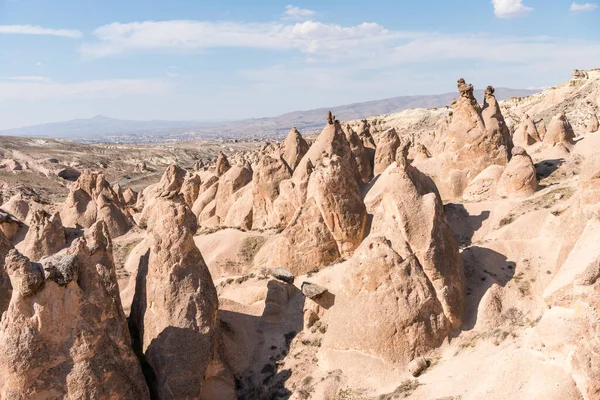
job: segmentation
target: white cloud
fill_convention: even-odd
[[[79,38],[83,36],[81,32],[77,30],[61,29],[56,29],[44,28],[39,26],[27,25],[0,25],[0,34],[16,34],[39,35],[62,36],[62,37]]]
[[[316,15],[315,11],[307,9],[302,9],[298,7],[290,5],[287,5],[282,19],[308,20],[312,18]]]
[[[41,66],[44,64],[41,62],[36,62],[36,66]]]
[[[491,0],[494,8],[495,15],[500,18],[513,18],[525,16],[533,10],[533,8],[523,5],[523,0]]]
[[[158,79],[120,79],[87,81],[71,83],[63,83],[48,81],[24,80],[21,82],[5,82],[0,81],[0,101],[5,100],[23,99],[28,100],[58,99],[73,98],[116,98],[131,95],[154,95],[167,93],[170,89],[170,85]]]
[[[405,32],[391,32],[376,23],[367,23],[346,27],[335,24],[327,24],[310,21],[295,24],[219,22],[176,20],[172,21],[153,21],[126,23],[114,23],[100,27],[93,32],[98,41],[93,43],[84,43],[80,48],[81,55],[88,58],[99,58],[121,53],[135,51],[199,51],[210,48],[229,47],[242,47],[275,50],[298,50],[305,53],[341,54],[393,39],[397,40],[406,37],[413,37],[415,33]]]
[[[18,81],[41,82],[49,82],[53,81],[49,78],[41,76],[14,76],[8,78],[9,80]]]
[[[575,12],[587,12],[596,10],[599,6],[595,3],[589,3],[579,4],[575,2],[573,2],[570,7],[570,11]]]

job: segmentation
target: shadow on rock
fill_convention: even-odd
[[[565,161],[562,157],[559,159],[544,160],[534,165],[535,167],[537,179],[540,180],[547,178],[559,168]]]
[[[516,263],[508,260],[504,255],[493,250],[477,246],[473,246],[463,250],[461,254],[463,261],[467,287],[466,288],[465,316],[462,329],[467,330],[473,329],[477,322],[481,300],[488,290],[495,284],[504,287],[515,276]]]
[[[222,342],[218,351],[223,362],[235,375],[238,398],[263,400],[280,399],[289,399],[293,393],[284,387],[292,372],[288,369],[281,369],[281,361],[287,356],[292,341],[303,328],[303,313],[305,297],[297,287],[271,279],[267,286],[268,290],[262,316],[254,316],[229,310],[219,309],[218,319],[222,335]]]
[[[452,230],[456,240],[460,247],[463,248],[471,245],[474,234],[477,231],[482,227],[484,221],[488,219],[490,215],[490,211],[487,210],[483,211],[478,215],[470,215],[469,213],[462,204],[449,203],[443,207],[446,214],[448,222]]]

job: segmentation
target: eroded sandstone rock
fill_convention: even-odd
[[[43,210],[38,210],[33,213],[29,223],[29,228],[22,245],[22,252],[33,261],[37,261],[44,257],[49,256],[57,252],[66,245],[65,232],[59,213],[51,215]]]

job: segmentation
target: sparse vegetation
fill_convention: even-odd
[[[405,398],[409,397],[420,385],[419,381],[417,380],[408,379],[403,382],[391,393],[379,396],[377,400],[393,400]]]

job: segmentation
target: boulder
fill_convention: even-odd
[[[200,191],[200,187],[202,183],[201,177],[196,174],[188,174],[185,178],[180,190],[186,203],[191,208],[197,199],[199,195]]]
[[[328,289],[315,283],[307,282],[306,281],[302,283],[301,288],[302,292],[305,296],[309,298],[314,299],[320,296],[328,291]]]
[[[293,284],[295,278],[293,274],[289,271],[284,268],[278,267],[276,268],[272,268],[268,271],[273,277],[282,281],[289,284]]]
[[[0,325],[0,397],[9,399],[89,398],[134,399],[149,399],[149,393],[137,358],[132,350],[128,327],[120,302],[108,228],[102,220],[92,226],[85,238],[80,238],[72,245],[67,254],[51,256],[36,264],[13,249],[6,258],[6,265],[14,292]]]
[[[588,133],[592,133],[597,132],[600,128],[600,124],[597,116],[595,113],[591,115],[589,124],[587,126],[587,131]]]
[[[147,230],[150,250],[147,262],[139,267],[136,287],[130,318],[137,330],[144,355],[155,376],[151,389],[154,399],[191,399],[200,397],[204,373],[212,357],[215,340],[215,325],[218,302],[216,290],[209,271],[200,252],[194,243],[193,236],[197,228],[196,217],[180,195],[172,193],[166,196],[158,197],[148,217]]]

